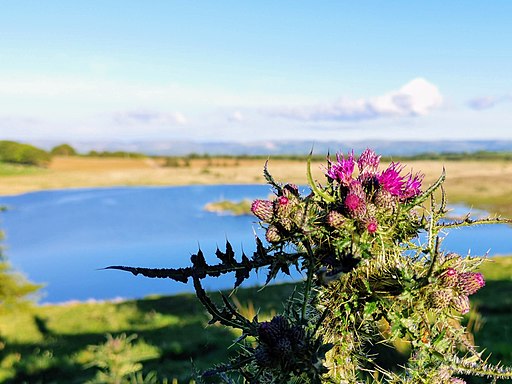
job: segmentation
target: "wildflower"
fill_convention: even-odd
[[[483,276],[481,273],[469,272],[459,274],[457,283],[457,287],[460,292],[465,295],[471,295],[475,293],[482,287],[486,284]]]
[[[421,183],[424,177],[424,174],[417,173],[416,175],[408,174],[408,178],[403,186],[400,197],[403,199],[407,199],[415,197],[421,194]]]
[[[380,187],[394,196],[401,196],[404,183],[403,177],[399,173],[403,170],[404,166],[399,163],[392,162],[389,167],[385,170],[380,173],[377,177]]]
[[[376,154],[374,151],[368,148],[361,154],[357,162],[358,167],[361,179],[366,179],[375,175],[377,172],[381,156]]]
[[[270,350],[266,345],[262,344],[261,344],[255,349],[254,354],[257,364],[261,367],[268,367],[273,365],[274,361],[272,358]]]
[[[332,163],[329,159],[329,166],[326,175],[332,179],[346,186],[350,185],[355,164],[353,152],[345,159],[343,155],[337,154],[337,163]]]
[[[270,222],[272,220],[273,216],[273,204],[271,201],[265,200],[256,200],[252,203],[251,208],[251,212],[261,220],[266,222]]]
[[[449,380],[449,384],[466,384],[466,381],[462,379],[454,377]]]

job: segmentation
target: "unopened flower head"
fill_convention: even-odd
[[[345,198],[345,206],[348,211],[352,216],[360,218],[366,213],[366,202],[365,198],[366,196],[363,188],[361,184],[358,180],[352,180],[350,185],[348,194]]]
[[[341,213],[336,211],[332,211],[328,213],[327,218],[327,224],[335,228],[340,228],[346,220],[345,216]]]
[[[453,290],[451,289],[441,289],[433,292],[429,298],[430,305],[434,308],[437,309],[443,309],[448,307],[453,298]]]
[[[372,218],[367,222],[366,227],[367,231],[372,234],[376,232],[378,228],[378,223],[376,219],[374,218]]]
[[[268,227],[265,235],[266,239],[269,243],[276,243],[280,241],[281,240],[281,236],[278,229],[274,226],[272,225]]]
[[[337,154],[337,161],[334,163],[329,160],[329,166],[326,175],[332,179],[346,186],[350,185],[351,181],[353,180],[352,175],[354,171],[355,162],[353,152],[345,158],[343,155]]]
[[[270,222],[272,220],[273,214],[273,204],[271,201],[265,200],[256,200],[252,203],[251,208],[251,212],[261,220],[266,222]]]
[[[483,276],[481,273],[469,272],[461,273],[458,277],[457,287],[462,294],[467,295],[471,295],[477,292],[481,288],[485,285],[485,281]]]
[[[462,314],[467,314],[470,310],[470,303],[469,299],[467,295],[462,294],[462,295],[455,296],[452,300],[452,305],[454,309]]]
[[[288,204],[289,200],[288,197],[284,196],[280,196],[278,199],[278,203],[280,206],[284,206]]]
[[[458,280],[458,272],[453,268],[449,268],[442,272],[440,276],[440,282],[443,287],[449,288],[453,287],[457,284]]]

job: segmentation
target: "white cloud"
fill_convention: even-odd
[[[396,91],[392,91],[380,96],[375,97],[352,100],[344,98],[337,102],[330,104],[324,105],[297,107],[288,107],[271,110],[270,115],[281,117],[297,120],[312,121],[351,121],[375,119],[385,117],[421,116],[429,114],[432,110],[440,106],[443,101],[443,97],[436,85],[433,84],[422,78],[415,78]]]
[[[231,122],[241,122],[245,120],[245,118],[241,111],[234,111],[228,118],[228,120]]]
[[[119,124],[134,124],[169,125],[185,125],[187,122],[187,118],[180,112],[167,113],[144,110],[131,110],[129,111],[119,112],[114,115],[114,121]]]
[[[507,102],[512,102],[512,95],[503,95],[501,96],[490,96],[478,97],[470,100],[466,103],[468,107],[474,110],[484,110],[492,108],[499,104]]]

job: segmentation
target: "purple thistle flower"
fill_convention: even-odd
[[[382,173],[376,177],[381,187],[392,195],[395,196],[401,196],[404,183],[403,177],[399,174],[403,170],[404,166],[399,163],[392,162],[389,167],[385,170],[381,172]]]
[[[374,151],[368,148],[361,154],[357,162],[358,167],[361,179],[374,176],[377,172],[381,156],[376,154]]]
[[[351,182],[355,164],[353,152],[345,159],[343,155],[337,154],[337,162],[333,163],[328,159],[329,167],[326,173],[326,175],[332,179],[337,181],[341,184],[348,186]]]
[[[418,173],[413,176],[410,172],[407,180],[406,180],[401,193],[400,197],[403,199],[407,199],[415,197],[421,194],[421,183],[425,175]]]

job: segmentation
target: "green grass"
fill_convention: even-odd
[[[0,382],[11,383],[81,383],[93,379],[98,369],[85,363],[91,359],[91,346],[104,344],[107,332],[115,336],[137,334],[133,349],[143,362],[145,376],[148,372],[156,371],[160,379],[167,378],[171,384],[173,378],[177,378],[179,383],[188,383],[193,376],[194,369],[203,370],[221,362],[225,362],[233,351],[230,347],[237,334],[224,327],[216,325],[207,325],[209,318],[193,293],[173,296],[159,296],[116,303],[84,303],[36,306],[32,311],[7,314],[0,317]],[[482,265],[481,270],[486,277],[486,286],[472,297],[472,302],[477,311],[466,317],[477,343],[491,353],[491,361],[512,364],[512,256],[506,257],[497,257]],[[270,318],[273,314],[282,310],[282,303],[295,287],[291,284],[268,286],[261,292],[254,288],[240,289],[235,293],[235,301],[239,302],[245,315],[252,318],[257,310],[261,319]],[[487,381],[472,381],[470,383],[482,383]],[[218,301],[219,295],[215,294],[214,298]]]
[[[83,303],[64,305],[47,305],[35,307],[32,312],[14,313],[0,317],[0,334],[2,338],[0,370],[0,382],[13,383],[82,383],[93,378],[97,370],[93,367],[85,369],[84,364],[90,351],[87,346],[105,343],[105,334],[109,333],[115,336],[137,334],[136,348],[149,355],[157,356],[144,361],[144,372],[157,371],[160,378],[177,378],[180,383],[189,383],[195,368],[203,370],[225,361],[232,352],[229,348],[237,335],[224,327],[215,325],[207,326],[208,318],[201,305],[192,293],[166,297],[155,297],[118,303]],[[245,305],[245,311],[251,313],[251,303],[260,311],[260,318],[282,310],[282,302],[291,292],[293,285],[268,286],[261,295],[254,289],[241,289],[236,292],[236,299]],[[218,293],[213,297],[220,300]]]
[[[7,176],[30,175],[45,173],[45,169],[40,167],[23,165],[12,164],[0,162],[0,176]]]

